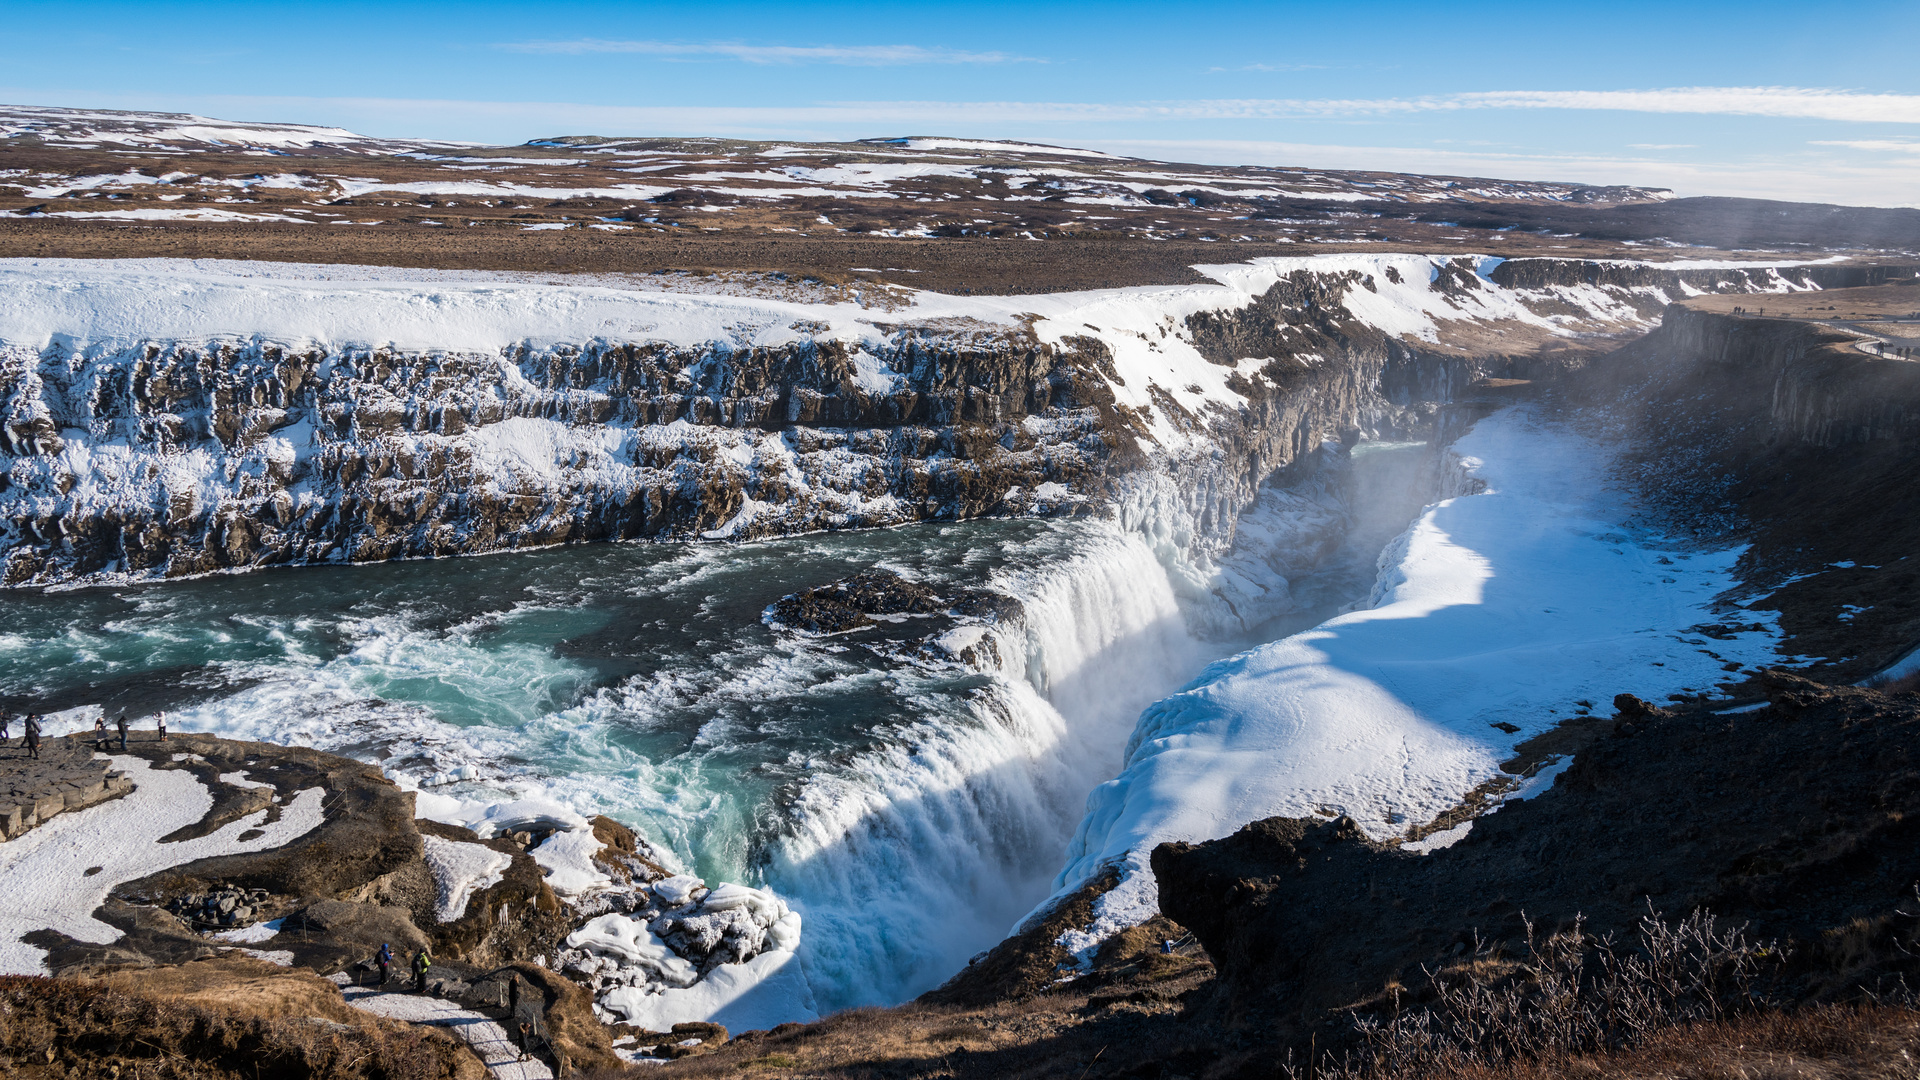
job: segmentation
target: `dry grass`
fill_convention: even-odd
[[[355,1015],[351,1024],[299,1011],[300,990],[290,995],[268,993],[261,987],[223,1004],[207,985],[186,988],[185,994],[162,996],[130,992],[104,983],[28,976],[0,976],[0,1054],[15,1063],[71,1077],[237,1080],[242,1077],[339,1078],[346,1080],[479,1080],[485,1071],[471,1053],[444,1033]]]
[[[1421,1074],[1425,1080],[1745,1080],[1908,1080],[1920,1074],[1920,1014],[1903,1007],[1831,1005],[1794,1012],[1767,1011],[1718,1022],[1684,1025],[1653,1033],[1641,1044],[1627,1051],[1553,1057],[1493,1067],[1478,1066]]]
[[[1643,920],[1638,946],[1625,946],[1575,930],[1529,945],[1528,956],[1505,960],[1489,955],[1433,975],[1435,1000],[1385,1018],[1355,1017],[1365,1044],[1360,1053],[1281,1069],[1292,1080],[1529,1080],[1548,1077],[1655,1077],[1679,1080],[1772,1080],[1778,1078],[1920,1077],[1920,1018],[1908,1001],[1782,1009],[1764,989],[1788,959],[1773,943],[1748,941],[1740,928],[1721,928],[1709,914],[1697,913],[1674,924],[1652,915]]]

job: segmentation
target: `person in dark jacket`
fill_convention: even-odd
[[[10,739],[10,727],[16,716],[9,710],[0,710],[0,746],[4,746],[5,742]]]
[[[547,1036],[544,1013],[544,993],[527,984],[523,977],[516,971],[509,983],[509,1029],[520,1047],[520,1060],[524,1061],[537,1051],[544,1050],[551,1051]]]
[[[422,946],[417,952],[413,960],[413,968],[416,992],[424,995],[427,991],[427,976],[428,970],[432,964],[432,959],[426,948]]]
[[[125,709],[121,709],[115,722],[115,726],[118,734],[119,750],[126,751],[129,727]]]
[[[374,959],[379,971],[379,986],[384,987],[390,979],[390,969],[394,959],[390,943],[383,943]]]
[[[30,758],[37,759],[40,755],[39,750],[41,738],[41,731],[40,718],[38,714],[29,714],[25,722],[25,742]]]
[[[108,747],[108,737],[105,719],[101,716],[96,718],[94,729],[94,749],[104,752]]]

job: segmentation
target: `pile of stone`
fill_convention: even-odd
[[[169,911],[195,927],[228,929],[250,925],[256,920],[256,910],[266,903],[270,895],[266,889],[246,889],[230,885],[221,885],[202,893],[191,893],[174,898],[167,905]]]

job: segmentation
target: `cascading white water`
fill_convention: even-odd
[[[914,724],[907,739],[867,755],[844,772],[809,780],[791,809],[789,831],[775,846],[764,878],[808,920],[801,957],[823,1008],[902,999],[932,986],[965,963],[967,956],[1000,940],[1014,922],[1045,894],[1089,790],[1117,768],[1120,749],[1141,708],[1179,684],[1198,665],[1203,648],[1189,633],[1164,568],[1140,537],[1103,527],[1079,536],[1076,555],[996,583],[1022,600],[1024,618],[990,631],[998,658],[993,679],[973,695],[965,723]]]

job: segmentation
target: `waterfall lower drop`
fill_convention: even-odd
[[[966,723],[914,724],[911,738],[869,754],[843,773],[817,776],[806,784],[790,810],[789,831],[772,848],[765,881],[801,911],[807,923],[800,956],[821,1010],[904,1000],[935,985],[995,942],[1046,893],[1090,790],[1118,768],[1122,748],[1142,707],[1174,689],[1199,667],[1210,651],[1190,635],[1163,567],[1139,537],[1104,528],[1080,536],[1076,555],[997,583],[1023,600],[1024,619],[991,632],[998,671],[972,695]]]

